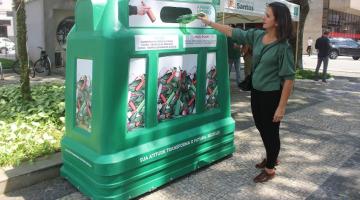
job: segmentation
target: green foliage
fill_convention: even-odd
[[[315,79],[315,72],[310,70],[302,70],[298,69],[296,72],[296,79]],[[333,76],[331,76],[331,75],[327,73],[327,79]],[[321,74],[320,72],[319,77],[322,77],[322,73]]]
[[[22,100],[19,86],[15,85],[8,85],[0,87],[0,166],[15,165],[27,160],[32,160],[38,157],[55,152],[60,150],[60,141],[65,129],[65,99],[64,92],[65,86],[59,84],[50,83],[35,85],[32,88],[32,93],[33,101],[26,101]]]
[[[0,63],[2,63],[3,70],[4,69],[9,69],[13,66],[11,65],[16,61],[12,60],[3,58],[0,58]]]

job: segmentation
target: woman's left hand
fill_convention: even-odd
[[[209,20],[207,15],[203,15],[205,16],[198,16],[198,19],[202,21],[202,24],[203,22],[206,26],[210,25],[211,21],[210,23],[210,20]]]
[[[279,107],[278,107],[275,112],[275,113],[273,117],[273,122],[280,122],[283,118],[285,114],[285,108]]]

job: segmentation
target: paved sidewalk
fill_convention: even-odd
[[[236,122],[235,142],[237,148],[233,156],[228,158],[176,180],[152,192],[138,198],[142,200],[187,200],[224,199],[228,200],[259,199],[360,199],[360,81],[354,82],[346,80],[332,80],[327,84],[306,80],[297,80],[295,90],[290,100],[286,116],[281,126],[281,138],[282,144],[279,158],[281,162],[277,169],[277,177],[265,184],[256,184],[251,181],[260,171],[254,167],[264,153],[262,142],[256,129],[253,125],[249,100],[249,92],[239,92],[234,83],[231,88],[232,98],[232,114]],[[80,200],[87,198],[77,191],[67,182],[61,178],[56,179],[14,192],[0,198],[5,200],[40,199]]]
[[[33,78],[30,78],[30,83],[33,84],[47,82],[64,82],[65,80],[64,76],[56,74],[53,74],[50,76],[35,74],[37,75]],[[0,86],[8,84],[19,84],[20,82],[20,75],[13,73],[4,73],[3,76],[4,76],[4,80],[0,80]]]

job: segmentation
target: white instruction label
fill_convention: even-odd
[[[186,35],[184,39],[184,48],[205,47],[216,47],[217,41],[217,35],[213,34],[193,34],[191,35]]]
[[[179,47],[179,39],[177,35],[136,35],[135,38],[135,50],[138,51],[155,50],[174,49],[178,49]]]

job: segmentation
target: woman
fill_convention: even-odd
[[[279,127],[280,123],[284,116],[287,103],[289,97],[293,86],[293,82],[295,77],[294,60],[291,48],[287,41],[292,37],[292,25],[290,12],[286,5],[278,2],[269,3],[262,21],[264,30],[251,29],[246,31],[215,23],[210,21],[205,17],[200,18],[204,24],[209,26],[239,41],[240,44],[247,44],[251,46],[253,50],[252,81],[253,88],[251,92],[251,108],[256,127],[260,133],[266,152],[266,159],[256,165],[257,168],[263,168],[262,172],[254,178],[254,182],[265,182],[275,177],[275,166],[280,149]]]

